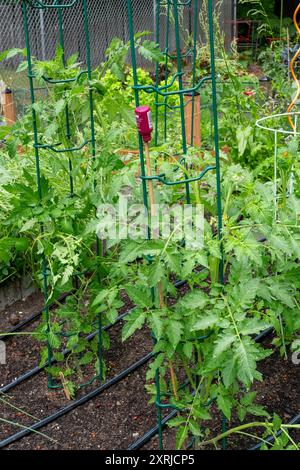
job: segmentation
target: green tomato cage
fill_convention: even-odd
[[[32,126],[34,139],[33,143],[36,165],[36,180],[40,202],[44,198],[41,180],[41,169],[43,152],[50,150],[59,157],[60,153],[69,154],[69,185],[70,197],[73,197],[76,190],[74,184],[72,154],[88,147],[92,159],[101,158],[96,151],[93,92],[89,22],[88,0],[23,0],[22,5],[28,64],[28,74],[32,107]],[[135,101],[137,106],[146,105],[150,94],[155,96],[155,103],[152,112],[154,116],[154,141],[156,146],[167,141],[169,133],[169,121],[175,113],[180,119],[181,136],[179,138],[182,150],[182,161],[185,166],[185,157],[190,146],[196,145],[195,132],[197,105],[197,97],[204,86],[211,87],[213,132],[215,159],[215,164],[204,169],[196,178],[170,182],[164,176],[150,175],[146,172],[144,149],[142,137],[138,136],[143,204],[149,209],[149,186],[158,182],[165,185],[182,185],[185,189],[185,200],[189,205],[191,192],[190,183],[203,180],[208,172],[214,172],[216,179],[216,201],[218,217],[218,236],[222,261],[222,217],[221,178],[218,125],[217,94],[214,41],[213,0],[208,0],[209,40],[210,52],[210,75],[198,80],[196,72],[197,44],[201,33],[199,23],[200,0],[155,0],[155,40],[160,47],[164,63],[156,65],[154,85],[143,85],[139,83],[135,43],[135,19],[139,13],[138,2],[127,0],[128,26],[131,48],[131,61],[133,72]],[[63,80],[56,80],[48,76],[42,77],[46,84],[63,86],[79,80],[88,87],[89,115],[88,138],[79,145],[73,145],[72,138],[69,104],[65,104],[64,142],[54,142],[50,144],[43,144],[40,140],[43,130],[39,128],[39,120],[34,106],[36,102],[36,92],[34,82],[35,76],[33,68],[31,51],[30,10],[37,9],[55,12],[57,16],[57,27],[59,34],[59,44],[64,52],[62,56],[62,67],[66,67],[66,60],[64,30],[64,18],[74,7],[78,8],[84,25],[86,64],[86,68],[75,78]],[[160,377],[157,371],[155,383],[159,441],[161,450],[163,446],[163,429],[165,422],[163,410],[175,406],[162,403],[160,389]],[[41,254],[41,267],[45,305],[44,310],[48,334],[51,329],[51,317],[49,313],[47,255]],[[88,384],[96,380],[103,381],[102,313],[99,313],[97,327],[99,372]],[[187,10],[191,13],[192,22],[191,27],[192,33],[187,44],[183,44],[181,20]],[[48,364],[53,363],[53,351],[48,337]],[[219,271],[220,284],[224,282],[223,263],[221,260]],[[53,388],[59,387],[48,374],[48,387]],[[160,69],[163,66],[165,72],[164,83],[160,81]],[[96,258],[100,253],[100,243],[96,236]],[[191,126],[187,126],[187,106],[191,115]],[[175,64],[176,72],[172,75],[170,71],[170,63]],[[171,41],[171,33],[174,29],[175,47]],[[43,235],[44,228],[42,224],[40,230]],[[151,295],[156,296],[155,288]],[[96,189],[96,178],[94,188]]]

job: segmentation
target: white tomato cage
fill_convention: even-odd
[[[256,123],[256,127],[272,133],[274,134],[274,200],[275,220],[277,220],[278,204],[278,139],[278,135],[293,136],[300,136],[300,132],[298,132],[298,124],[300,112],[292,112],[286,113],[276,114],[259,119]],[[274,121],[279,123],[281,118],[286,118],[286,126],[290,125],[288,121],[288,117],[292,118],[294,125],[294,129],[286,129],[282,127],[278,127],[274,126]],[[294,174],[292,169],[289,185],[289,194],[292,195],[294,191]],[[271,120],[272,124],[268,125]]]

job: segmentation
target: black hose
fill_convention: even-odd
[[[68,405],[62,408],[54,413],[32,425],[31,427],[23,430],[5,439],[0,442],[0,449],[5,447],[15,442],[32,433],[37,430],[42,428],[80,406],[99,395],[112,386],[118,383],[124,378],[138,369],[148,362],[154,356],[153,353],[149,353],[136,362],[99,387],[80,398],[72,402]]]
[[[20,384],[41,372],[47,367],[49,366],[49,362],[47,361],[41,366],[37,366],[18,377],[11,382],[7,384],[0,388],[0,393],[6,393]],[[110,324],[102,328],[103,331],[107,331],[120,322],[123,318],[129,314],[131,310],[119,316],[113,324]],[[91,341],[98,333],[97,331],[92,333],[85,338],[87,341]],[[71,352],[69,349],[66,349],[61,353],[65,356]],[[57,362],[53,357],[51,365]]]
[[[158,425],[148,431],[142,436],[128,447],[128,450],[137,450],[144,446],[147,443],[157,434],[159,429]],[[259,343],[273,332],[273,328],[271,327],[270,327],[255,337],[255,341]],[[167,416],[162,420],[162,424],[163,428],[165,427],[169,420],[171,420],[177,413],[176,409]]]
[[[74,401],[62,409],[38,422],[29,428],[19,432],[0,442],[0,448],[6,447],[8,445],[21,439],[27,435],[43,427],[68,413],[74,409],[100,394],[105,390],[122,380],[125,377],[139,368],[150,360],[155,355],[152,353],[148,353],[147,355],[118,374],[113,378],[109,380],[101,386],[77,400]],[[11,383],[1,388],[0,392],[4,393],[25,380],[37,374],[47,366],[47,362],[43,367],[37,367],[21,376]],[[122,320],[131,310],[119,316],[116,322],[103,328],[104,330],[108,330],[114,326],[117,322]],[[186,284],[186,281],[178,281],[174,283],[176,288]],[[96,336],[97,332],[94,332],[87,337],[87,339],[91,339]],[[67,354],[70,351],[66,350],[63,354]]]
[[[15,333],[21,330],[27,326],[32,323],[40,317],[41,317],[45,309],[45,307],[44,307],[38,311],[22,321],[17,325],[8,331],[5,335],[1,336],[1,341],[4,341],[9,339],[13,333]],[[66,298],[72,294],[72,292],[70,292],[62,295],[57,301],[58,302],[63,302]],[[49,308],[52,309],[56,307],[56,302],[52,304],[51,304]]]
[[[0,388],[0,393],[6,393],[20,384],[41,372],[47,367],[49,366],[49,362],[47,361],[41,366],[37,366],[21,375],[15,379],[11,382],[1,387]],[[117,318],[115,322],[103,327],[103,331],[108,331],[117,324],[129,314],[132,310],[132,309],[122,314]],[[176,281],[174,284],[175,287],[178,288],[186,284],[187,281]],[[97,331],[92,333],[85,338],[87,341],[91,341],[98,333]],[[68,348],[61,353],[65,356],[71,352]],[[54,358],[51,362],[52,365],[57,362]],[[65,296],[70,295],[69,293]]]
[[[292,425],[299,424],[300,422],[300,412],[298,415],[293,418],[289,423],[288,421],[288,425]],[[257,444],[249,449],[250,450],[260,450],[261,446],[265,443],[261,442]],[[265,441],[269,444],[272,444],[274,441],[274,436],[270,436],[263,440]],[[279,437],[282,433],[282,431],[280,430],[276,433],[276,437]]]
[[[157,434],[158,434],[159,428],[157,424],[156,426],[151,429],[133,443],[126,449],[129,451],[138,450],[144,446],[147,443]],[[173,410],[172,412],[168,414],[164,419],[163,417],[161,424],[162,428],[164,428],[169,421],[173,418],[175,417],[178,412],[177,410]]]

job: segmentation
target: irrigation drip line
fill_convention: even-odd
[[[141,449],[145,445],[158,433],[159,429],[158,425],[156,425],[137,440],[130,445],[127,449],[129,451],[135,451]],[[162,421],[162,428],[165,428],[167,424],[170,420],[176,416],[178,410],[172,410]],[[296,417],[291,420],[288,424],[292,425],[300,423],[300,412]],[[247,450],[259,450],[263,443],[260,443]],[[273,435],[264,440],[271,444],[274,440]],[[283,431],[279,431],[276,436],[277,438]]]
[[[130,451],[138,450],[140,449],[151,440],[154,436],[158,434],[159,431],[159,427],[160,426],[156,425],[128,447],[127,450]],[[176,410],[172,410],[167,416],[162,419],[161,424],[162,430],[166,426],[169,421],[177,415],[178,411]]]
[[[152,428],[153,429],[148,430],[145,434],[131,444],[126,450],[139,450],[145,445],[154,437],[159,433],[159,426],[157,425]],[[275,330],[271,327],[256,336],[255,340],[257,343],[261,342]],[[162,421],[162,429],[164,429],[170,420],[178,414],[178,410],[172,410]],[[288,424],[296,424],[300,422],[300,414],[299,414],[291,420]],[[257,450],[261,447],[262,443],[261,443],[248,450]],[[270,437],[266,440],[271,443],[274,438]]]
[[[11,338],[12,337],[11,335],[22,330],[27,326],[32,323],[36,320],[41,317],[44,311],[44,307],[38,311],[39,312],[34,313],[30,316],[22,321],[12,328],[5,333],[5,335],[1,336],[1,341],[5,341]],[[64,294],[60,297],[57,300],[57,301],[50,305],[49,309],[55,309],[57,306],[56,302],[64,302],[65,299],[71,295],[75,291],[71,291],[69,292]],[[187,281],[176,281],[174,285],[176,288],[180,287],[185,284],[186,284]]]
[[[11,338],[12,334],[24,329],[27,326],[32,323],[36,320],[41,317],[43,313],[45,308],[41,308],[38,312],[34,313],[29,317],[20,322],[20,323],[8,331],[5,335],[1,336],[1,341],[9,340],[7,339]],[[66,298],[72,294],[72,292],[71,292],[63,294],[63,295],[57,299],[57,302],[63,302]],[[48,308],[53,309],[56,307],[56,303],[54,303]]]
[[[48,360],[41,366],[37,366],[18,377],[14,380],[8,384],[0,388],[0,393],[5,393],[14,388],[18,385],[22,383],[26,380],[36,375],[50,365]],[[130,310],[121,315],[116,319],[115,323],[112,323],[102,328],[103,331],[109,331],[112,327],[116,325],[132,311]],[[98,333],[97,330],[89,335],[85,339],[90,342]],[[61,353],[65,356],[71,352],[71,349],[66,349]],[[55,364],[57,361],[53,358],[50,364]]]
[[[37,430],[42,428],[70,412],[76,408],[83,405],[92,399],[98,396],[106,390],[112,386],[118,383],[130,374],[134,372],[140,368],[144,365],[151,359],[155,356],[152,352],[144,356],[136,362],[131,365],[115,376],[94,390],[90,392],[82,397],[72,402],[68,405],[62,408],[54,413],[43,419],[34,424],[30,427],[15,434],[7,438],[0,442],[0,449],[1,449],[13,443],[18,441],[24,437],[32,433]]]
[[[17,386],[36,375],[42,371],[50,365],[48,360],[41,366],[37,366],[29,370],[9,383],[0,388],[0,393],[6,393]],[[108,331],[115,326],[127,316],[134,309],[131,309],[118,316],[115,322],[108,325],[102,328],[103,331]],[[175,287],[178,288],[186,284],[188,281],[176,281],[174,284]],[[85,339],[90,342],[98,333],[97,330],[89,335]],[[70,353],[70,349],[66,349],[61,353],[65,356]],[[57,362],[53,357],[51,365]]]
[[[274,436],[270,436],[263,440],[265,441],[264,443],[259,443],[249,449],[250,450],[260,450],[261,446],[266,442],[269,443],[267,444],[271,444],[273,443],[275,439]],[[300,412],[298,415],[294,417],[291,421],[288,422],[288,425],[292,425],[299,424],[300,422]],[[282,434],[282,430],[280,430],[276,433],[276,437],[278,437]]]

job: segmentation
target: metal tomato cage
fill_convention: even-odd
[[[88,17],[88,0],[23,0],[22,5],[27,52],[28,72],[32,109],[32,122],[36,168],[36,178],[39,197],[43,201],[43,190],[41,182],[42,152],[50,151],[57,155],[69,154],[69,191],[71,198],[75,193],[72,162],[72,152],[78,152],[88,146],[92,159],[96,159],[96,147],[93,100],[93,91],[90,85],[92,77],[89,22]],[[156,41],[160,44],[161,10],[164,5],[166,9],[166,47],[164,51],[166,72],[170,61],[177,63],[177,73],[171,78],[166,73],[165,86],[159,87],[158,75],[159,71],[157,65],[155,86],[144,88],[138,84],[135,51],[134,24],[134,14],[131,0],[127,1],[129,31],[130,35],[136,104],[139,105],[140,94],[154,93],[156,97],[155,110],[155,143],[159,142],[159,120],[163,115],[163,139],[167,140],[169,112],[179,112],[181,123],[182,155],[183,161],[188,149],[188,142],[193,146],[194,134],[194,118],[196,110],[195,100],[201,87],[206,83],[211,83],[213,99],[212,107],[213,113],[216,164],[206,169],[195,179],[200,182],[209,171],[215,171],[218,185],[217,204],[219,225],[218,232],[221,247],[222,214],[221,199],[221,183],[218,138],[218,125],[215,72],[213,18],[213,3],[209,0],[211,57],[211,76],[196,82],[196,47],[199,34],[198,9],[200,4],[198,0],[181,2],[175,1],[156,1]],[[63,86],[68,84],[70,80],[75,81],[79,79],[87,86],[90,113],[89,126],[90,137],[79,146],[73,144],[68,103],[65,107],[65,141],[63,146],[60,142],[42,143],[42,130],[38,126],[37,114],[35,110],[35,78],[31,53],[29,10],[34,9],[57,14],[59,44],[64,52],[62,56],[62,68],[66,66],[66,59],[64,29],[64,17],[75,7],[79,9],[84,25],[86,52],[86,69],[81,71],[79,77],[66,80],[57,80],[51,77],[42,77],[46,84]],[[49,416],[37,422],[0,442],[0,449],[45,426],[101,393],[144,365],[153,358],[153,354],[149,353],[115,376],[101,384],[95,389]],[[49,289],[47,267],[47,257],[42,253],[41,260],[45,305],[41,311],[37,312],[10,331],[4,339],[8,340],[11,333],[19,331],[44,314],[48,333],[51,327],[51,318],[50,311],[54,306],[49,304],[48,293]],[[181,52],[180,23],[180,9],[194,11],[194,23],[193,44],[183,56]],[[48,340],[48,359],[45,364],[33,368],[0,389],[1,393],[6,393],[56,362],[49,339]],[[112,328],[126,316],[129,311],[119,316],[115,324],[103,327],[100,313],[96,330],[88,336],[87,341],[97,337],[100,368],[99,374],[89,384],[98,378],[102,382],[102,333]],[[148,195],[147,186],[157,178],[153,176],[146,177],[142,137],[140,136],[140,156],[142,173],[141,178],[144,203],[148,208]],[[157,387],[158,432],[161,441],[164,422],[161,411],[164,406],[160,399],[158,374],[156,383]],[[181,62],[185,58],[191,62],[192,83],[188,87],[184,85],[184,73],[181,67]],[[190,202],[190,179],[170,183],[162,176],[159,178],[163,184],[184,185],[186,192],[186,201]],[[192,114],[190,136],[186,136],[185,119],[185,108],[189,104]],[[175,54],[171,53],[169,47],[171,21],[174,21],[175,39]],[[53,388],[59,387],[48,374],[48,387]],[[179,105],[174,106],[169,102],[172,96],[178,99]],[[178,90],[169,90],[174,82],[178,83]],[[99,255],[99,242],[97,238],[95,256]],[[220,280],[223,281],[223,266],[221,262],[220,271]],[[175,287],[183,285],[186,281],[176,281]],[[73,292],[64,295],[58,300],[62,301]],[[70,351],[64,350],[62,355],[67,356]],[[44,229],[41,223],[41,234]]]
[[[34,139],[34,147],[36,166],[36,177],[39,200],[41,204],[44,198],[42,182],[41,166],[42,162],[41,157],[44,152],[51,151],[57,156],[64,154],[68,154],[69,178],[69,190],[70,198],[74,197],[76,189],[74,185],[73,164],[72,158],[75,152],[81,152],[87,145],[93,162],[96,157],[96,147],[94,113],[93,92],[89,83],[92,79],[90,40],[88,13],[88,0],[51,1],[29,0],[22,0],[22,6],[23,18],[27,55],[29,84],[32,108],[32,124]],[[37,112],[35,108],[36,99],[35,94],[35,76],[31,52],[31,40],[29,16],[29,9],[46,10],[54,10],[57,15],[57,19],[59,38],[59,44],[63,52],[61,67],[66,68],[66,60],[64,28],[64,16],[75,4],[80,6],[84,28],[86,56],[86,69],[82,70],[75,78],[59,79],[47,76],[42,77],[45,84],[64,87],[71,83],[77,83],[79,79],[84,82],[88,90],[89,112],[89,137],[79,145],[72,142],[72,131],[69,104],[65,104],[64,142],[43,143],[43,134],[44,130],[39,128]],[[47,257],[43,252],[41,258],[43,285],[45,322],[47,326],[47,338],[48,360],[49,365],[53,362],[53,350],[50,339],[51,325],[51,319],[49,313],[49,279]],[[102,316],[101,312],[98,316],[98,349],[99,373],[92,380],[103,380],[102,335]],[[56,388],[60,386],[54,383],[52,376],[48,373],[48,388]],[[100,256],[100,245],[98,237],[96,237],[96,256]],[[45,226],[41,223],[40,230],[43,236]],[[75,279],[75,290],[78,284]],[[93,186],[96,188],[96,178]]]
[[[155,119],[155,141],[166,140],[168,135],[168,120],[170,116],[168,112],[178,113],[181,121],[181,141],[183,162],[189,145],[193,145],[195,105],[197,93],[205,83],[212,86],[212,107],[216,161],[214,167],[209,167],[196,178],[200,182],[210,170],[216,173],[217,188],[218,234],[222,253],[222,215],[218,125],[213,22],[213,0],[208,0],[209,12],[211,75],[197,82],[195,73],[196,45],[199,33],[198,15],[194,15],[193,45],[183,55],[181,49],[180,26],[179,18],[181,9],[192,9],[195,13],[199,5],[199,0],[188,0],[184,1],[172,0],[156,1],[156,41],[162,45],[161,28],[161,7],[166,8],[166,30],[165,45],[161,47],[165,57],[166,70],[171,59],[177,64],[177,73],[172,77],[166,77],[165,85],[160,87],[157,67],[155,85],[143,87],[138,82],[135,55],[134,22],[134,14],[131,0],[127,0],[128,20],[130,33],[135,96],[137,107],[141,100],[147,102],[147,94],[154,93],[157,98],[154,111]],[[63,16],[74,7],[81,6],[81,15],[85,26],[86,56],[87,68],[81,73],[85,78],[88,91],[90,112],[90,137],[82,146],[89,146],[91,157],[96,159],[95,129],[93,111],[93,92],[89,84],[92,74],[88,14],[88,0],[23,0],[22,4],[28,56],[28,69],[32,104],[35,102],[34,76],[30,51],[30,26],[28,22],[28,9],[52,10],[57,13],[60,41],[60,45],[64,48]],[[91,400],[139,369],[155,357],[153,353],[148,353],[114,376],[66,406],[1,441],[0,448],[3,448],[42,428]],[[70,146],[63,148],[57,141],[48,146],[40,142],[37,118],[34,106],[32,111],[36,165],[36,178],[39,195],[42,201],[43,195],[41,184],[41,156],[44,151],[51,150],[58,155],[63,152],[69,154],[69,177],[70,197],[75,190],[72,172],[72,162],[71,155],[74,150],[69,124],[69,110],[66,104],[65,113],[65,134]],[[153,436],[159,435],[161,449],[163,430],[169,421],[178,412],[170,405],[163,403],[160,391],[159,372],[156,377],[157,397],[156,401],[158,420],[156,426],[146,432],[143,436],[127,448],[131,450],[142,448]],[[45,305],[43,309],[35,313],[2,336],[1,340],[9,340],[12,333],[20,331],[39,318],[45,312],[46,322],[50,327],[50,311],[54,306],[48,303],[48,289],[47,260],[44,254],[41,258],[44,287]],[[41,366],[34,367],[1,388],[0,393],[6,393],[45,370],[47,366],[55,363],[50,344],[48,344],[48,361]],[[157,177],[146,175],[143,142],[140,135],[139,142],[142,175],[141,180],[145,205],[149,206],[148,195],[148,184],[156,181]],[[118,316],[116,323],[103,327],[100,314],[96,330],[87,336],[87,340],[98,338],[100,365],[102,361],[102,332],[110,330],[128,314],[130,310]],[[192,85],[187,87],[184,83],[184,73],[182,69],[182,61],[185,57],[191,61]],[[187,136],[185,124],[185,106],[191,104],[192,114],[191,136]],[[175,25],[176,53],[171,53],[168,44],[172,20]],[[186,199],[189,202],[190,192],[190,180],[174,182],[185,187]],[[173,106],[169,101],[174,94],[179,101],[179,106]],[[270,331],[270,329],[257,337],[257,341],[261,341]],[[170,82],[179,84],[176,91],[170,90]],[[220,282],[223,282],[223,264],[220,263]],[[187,281],[176,281],[174,287],[181,287]],[[59,301],[63,302],[72,292],[60,296]],[[169,415],[163,416],[163,409],[172,409]],[[170,184],[162,175],[159,180],[163,184]],[[50,388],[56,386],[49,376],[48,380]],[[44,77],[46,82],[51,83],[51,77]],[[62,354],[66,357],[70,351],[64,350]],[[94,378],[102,380],[100,367],[100,374]],[[75,147],[76,151],[81,151],[81,147]],[[299,422],[299,415],[293,422]],[[99,247],[97,238],[97,252]],[[223,427],[226,424],[223,418]],[[198,340],[204,341],[205,337]]]
[[[134,19],[138,14],[138,10],[134,8],[132,0],[127,0],[131,50],[136,108],[141,109],[140,105],[147,105],[148,95],[154,94],[155,98],[154,113],[154,141],[157,146],[161,141],[168,142],[169,112],[178,113],[180,122],[181,132],[179,139],[182,151],[181,158],[182,164],[186,166],[186,157],[189,146],[194,146],[198,129],[194,128],[196,121],[196,101],[200,91],[206,84],[211,86],[215,164],[207,167],[196,177],[175,181],[168,181],[164,175],[158,175],[148,174],[151,169],[148,143],[143,144],[143,136],[139,134],[139,147],[143,196],[143,204],[149,212],[154,202],[153,193],[153,184],[158,182],[167,186],[183,186],[185,190],[185,200],[188,205],[191,201],[190,182],[202,181],[209,172],[215,172],[216,178],[216,209],[218,221],[217,235],[219,240],[220,253],[219,282],[224,283],[223,251],[222,246],[222,209],[221,176],[219,144],[216,73],[214,39],[213,0],[208,0],[209,38],[210,52],[210,75],[197,79],[196,67],[197,63],[197,49],[200,33],[200,29],[198,13],[200,4],[199,0],[167,0],[155,2],[155,42],[159,44],[164,58],[164,72],[165,76],[162,85],[160,80],[159,65],[156,66],[155,85],[143,85],[139,83],[136,57]],[[155,376],[157,417],[157,428],[160,449],[164,449],[163,440],[163,429],[165,422],[163,411],[169,409],[177,410],[175,405],[166,402],[161,392],[159,369]],[[188,45],[183,43],[181,21],[186,13],[190,13],[193,23],[191,38]],[[170,33],[173,26],[175,37],[175,50],[171,51]],[[187,129],[187,117],[186,108],[190,104],[191,122],[190,128]],[[159,287],[153,289],[152,296],[159,298]],[[227,422],[223,416],[222,425],[224,431]],[[174,64],[175,72],[170,72],[170,63]],[[170,99],[175,97],[178,104],[171,104]],[[199,342],[204,341],[208,336],[199,337]],[[184,69],[184,61],[189,65],[188,70]],[[154,343],[156,342],[155,336],[152,332]],[[151,239],[150,232],[147,239]],[[177,85],[175,90],[173,84]]]
[[[289,138],[287,137],[295,138],[300,136],[299,127],[298,125],[300,112],[288,112],[260,118],[256,123],[256,127],[265,131],[273,135],[274,139],[273,176],[274,209],[274,220],[277,221],[278,213],[278,160],[279,146],[282,141],[282,138]],[[292,195],[294,191],[294,178],[293,167],[292,169],[287,190],[287,195]],[[285,126],[289,126],[289,128],[285,128]],[[290,125],[292,121],[292,127]]]

